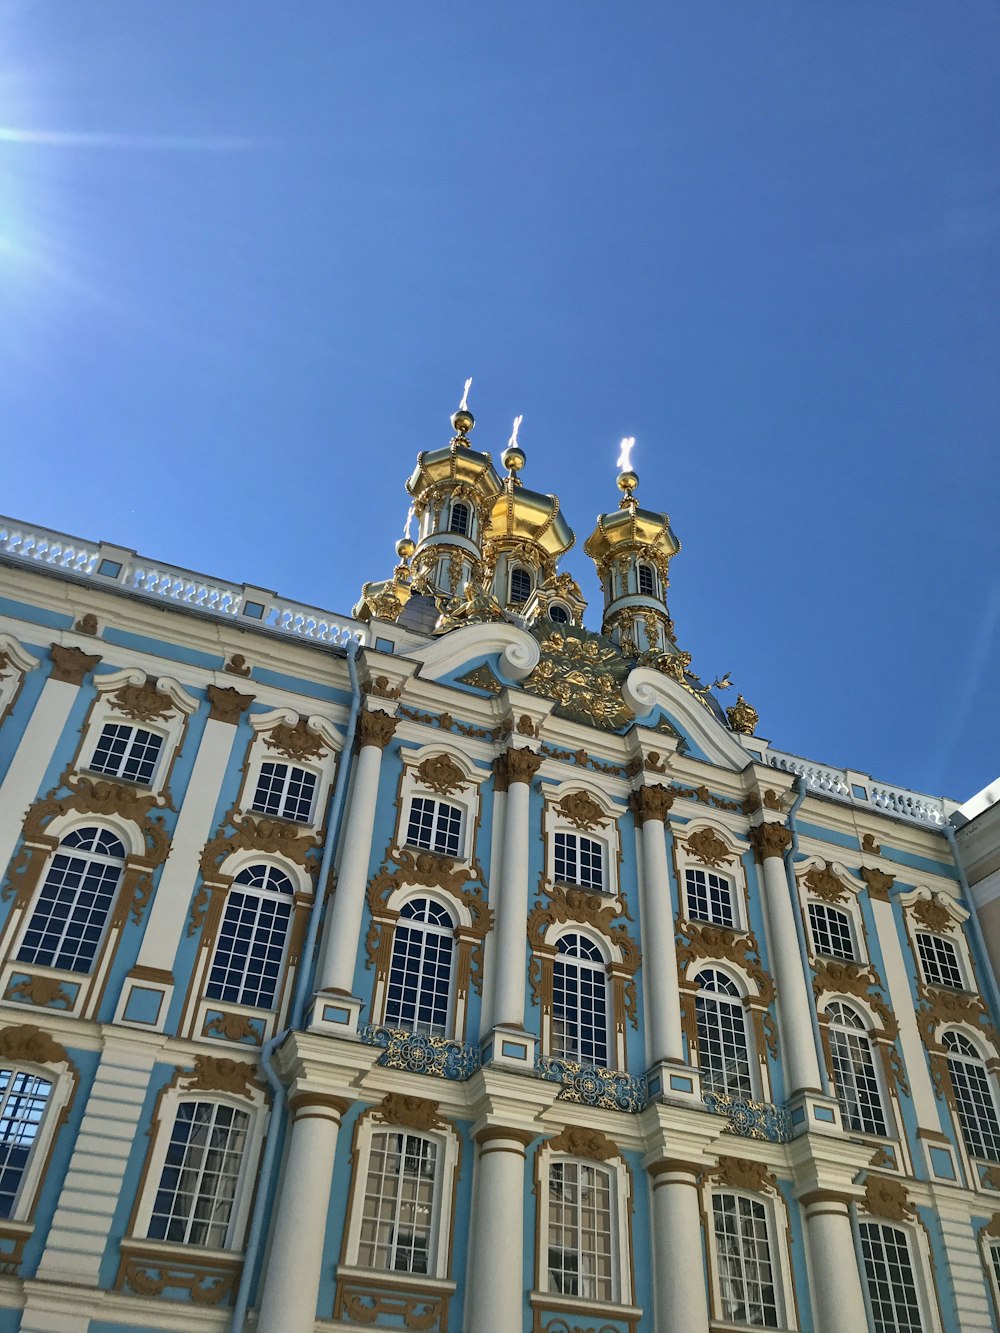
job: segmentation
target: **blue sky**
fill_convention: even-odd
[[[617,440],[634,434],[642,503],[668,510],[684,548],[672,566],[671,608],[681,642],[706,680],[730,670],[777,747],[962,800],[1000,774],[1000,710],[996,702],[1000,569],[997,528],[1000,194],[1000,10],[993,2],[701,0],[697,3],[335,3],[331,0],[112,0],[75,4],[0,0],[0,408],[4,513],[347,612],[364,580],[389,575],[415,452],[444,444],[465,376],[474,375],[475,443],[499,453],[519,412],[528,486],[557,493],[578,541],[566,564],[580,579],[597,629],[600,592],[581,547],[599,510],[614,507]]]

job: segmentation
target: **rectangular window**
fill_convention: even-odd
[[[955,946],[951,941],[936,935],[917,933],[916,938],[921,965],[927,984],[958,989],[963,989],[964,983]]]
[[[688,868],[685,873],[688,915],[689,919],[709,922],[733,929],[735,922],[731,882],[726,878],[700,869]]]
[[[574,1161],[558,1161],[551,1164],[549,1175],[548,1220],[548,1268],[549,1290],[560,1294],[609,1302],[616,1300],[613,1266],[612,1228],[612,1174],[606,1169]]]
[[[53,1086],[51,1082],[31,1073],[0,1068],[0,1217],[8,1219],[13,1216],[23,1180]]]
[[[779,1327],[775,1276],[772,1259],[766,1206],[761,1202],[738,1195],[722,1194],[713,1196],[714,1233],[718,1258],[720,1298],[723,1318],[732,1322],[765,1327]]]
[[[923,1333],[924,1328],[906,1233],[901,1229],[877,1223],[862,1223],[859,1228],[864,1274],[868,1289],[874,1333]]]
[[[281,763],[265,762],[262,766],[253,805],[255,811],[304,823],[310,822],[317,788],[317,776],[311,771]]]
[[[807,907],[815,952],[820,955],[853,961],[856,957],[850,923],[847,914],[822,904],[810,902]]]
[[[369,1156],[358,1257],[359,1266],[375,1270],[428,1274],[431,1270],[431,1241],[436,1203],[436,1186],[439,1152],[436,1142],[411,1134],[392,1132],[373,1134]]]
[[[208,1102],[181,1102],[176,1115],[147,1234],[149,1238],[221,1249],[226,1246],[247,1138],[249,1114],[228,1105]]]
[[[414,797],[411,804],[406,840],[407,845],[416,847],[454,858],[459,857],[461,849],[462,817],[461,808],[428,798]]]
[[[89,765],[90,771],[125,779],[139,785],[150,786],[163,743],[163,737],[144,729],[122,724],[105,724]]]
[[[604,890],[604,849],[600,842],[572,833],[557,832],[554,837],[554,862],[555,878],[558,883],[577,886],[597,891]]]

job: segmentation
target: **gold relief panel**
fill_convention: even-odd
[[[53,643],[50,648],[53,666],[50,679],[79,687],[88,673],[94,670],[102,659],[100,655],[87,655],[80,648]]]
[[[141,723],[160,721],[179,711],[173,699],[158,690],[156,682],[147,677],[142,683],[127,683],[111,694],[110,703],[114,711]]]
[[[422,1132],[427,1132],[439,1129],[453,1129],[452,1125],[439,1114],[440,1102],[416,1096],[397,1093],[388,1093],[379,1104],[371,1108],[372,1115],[382,1123],[399,1125]]]
[[[312,760],[321,761],[329,755],[331,749],[318,732],[310,728],[306,718],[300,716],[295,724],[280,723],[261,733],[264,746],[269,749],[296,763]]]
[[[834,872],[831,862],[827,862],[825,868],[813,867],[804,877],[803,884],[810,895],[824,902],[832,904],[841,903],[849,900],[848,891]]]
[[[254,1064],[225,1057],[216,1057],[205,1055],[195,1055],[193,1069],[179,1072],[178,1084],[186,1091],[220,1092],[253,1099],[256,1091],[265,1086],[256,1078],[259,1069]]]
[[[869,1174],[865,1182],[865,1195],[861,1205],[871,1216],[884,1218],[893,1222],[905,1222],[915,1218],[916,1210],[909,1200],[905,1186],[901,1181]]]
[[[386,1319],[402,1320],[402,1327],[415,1333],[443,1333],[447,1330],[450,1292],[442,1293],[434,1287],[422,1289],[418,1278],[402,1288],[394,1283],[379,1283],[378,1278],[337,1276],[334,1302],[334,1318],[363,1326],[382,1325]]]
[[[617,1158],[624,1160],[620,1147],[598,1129],[567,1125],[554,1137],[546,1141],[545,1147],[551,1151],[602,1162]]]
[[[778,1188],[777,1177],[767,1164],[759,1161],[731,1156],[720,1156],[714,1169],[708,1173],[717,1186],[756,1193],[775,1194]]]
[[[567,793],[554,803],[554,810],[575,829],[592,831],[607,822],[609,818],[599,804],[585,791],[580,790]]]
[[[452,796],[470,783],[466,773],[451,756],[445,753],[440,753],[428,757],[415,767],[415,774],[421,785],[439,795]]]
[[[891,890],[895,880],[895,875],[883,871],[877,868],[863,867],[859,871],[867,886],[870,900],[889,902]]]
[[[121,1259],[115,1282],[115,1290],[132,1292],[143,1297],[164,1297],[180,1301],[188,1299],[197,1307],[211,1307],[231,1304],[243,1266],[242,1256],[201,1258],[189,1247],[131,1241],[127,1239],[121,1242]]]
[[[697,861],[715,870],[736,859],[736,854],[732,852],[714,830],[708,827],[702,827],[689,834],[685,840],[685,846]]]

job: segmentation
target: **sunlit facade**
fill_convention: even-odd
[[[522,484],[526,453],[515,443],[495,462],[472,443],[472,413],[458,411],[450,442],[419,455],[388,531],[412,502],[415,535],[398,542],[392,575],[366,584],[351,615],[339,615],[27,525],[0,519],[0,1333],[150,1333],[154,1330],[281,1333],[373,1327],[458,1333],[689,1333],[756,1328],[842,1333],[935,1333],[996,1329],[1000,1256],[1000,1045],[994,1012],[1000,829],[953,833],[951,803],[798,757],[759,737],[753,707],[698,678],[668,610],[669,567],[681,548],[666,514],[641,507],[628,461],[583,547],[595,566],[596,613],[559,563],[575,539],[556,498]]]

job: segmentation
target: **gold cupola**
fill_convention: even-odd
[[[677,654],[673,624],[666,605],[670,561],[682,546],[671,530],[669,515],[640,508],[634,494],[639,481],[628,460],[632,442],[623,441],[617,485],[623,494],[618,510],[598,516],[596,529],[584,544],[584,551],[594,560],[605,595],[603,632],[617,642],[625,656]]]
[[[469,380],[460,406],[451,419],[454,435],[446,447],[418,454],[416,466],[407,484],[419,526],[417,540],[411,563],[414,586],[454,598],[467,583],[480,584],[483,579],[483,549],[485,533],[495,496],[500,492],[500,483],[489,453],[473,450],[468,439],[476,421],[467,406]]]
[[[503,607],[521,614],[546,614],[551,600],[546,593],[558,587],[557,560],[574,545],[575,537],[561,513],[558,497],[525,489],[518,475],[525,466],[525,453],[516,441],[520,416],[501,460],[508,473],[493,501],[484,544],[484,558],[492,574],[494,596]],[[560,596],[554,604],[566,612],[566,618],[577,621],[584,605],[574,582],[575,596]]]

